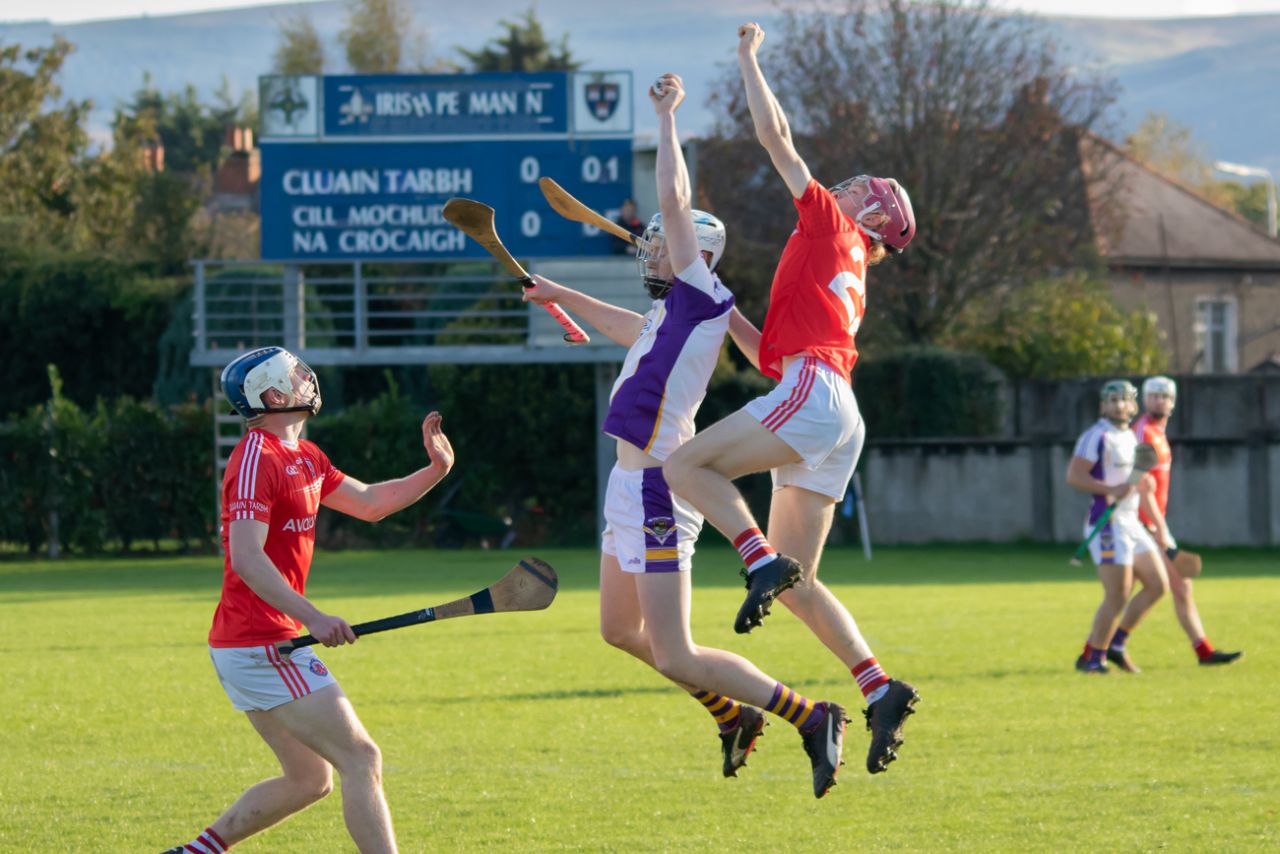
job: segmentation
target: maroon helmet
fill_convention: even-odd
[[[902,252],[915,235],[916,227],[912,206],[907,191],[895,179],[860,175],[842,182],[831,188],[831,193],[836,194],[854,184],[864,182],[867,188],[862,208],[855,218],[859,225],[869,236],[880,241],[894,253]],[[890,218],[879,230],[873,230],[863,223],[864,215],[880,210]]]

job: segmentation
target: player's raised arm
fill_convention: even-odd
[[[539,304],[553,302],[561,305],[616,343],[629,348],[639,337],[644,323],[643,316],[630,310],[604,302],[586,294],[533,273],[531,277],[533,285],[523,290],[523,301]]]
[[[765,80],[757,59],[758,49],[764,38],[764,30],[759,24],[752,22],[739,26],[738,59],[748,104],[758,140],[769,154],[773,164],[796,199],[803,195],[811,177],[807,166],[795,150],[787,120],[781,107]]]
[[[683,271],[700,257],[692,216],[692,194],[687,167],[679,142],[674,114],[686,95],[680,75],[667,72],[648,91],[659,121],[656,163],[656,186],[660,210],[663,218],[663,230],[673,271],[677,273]]]

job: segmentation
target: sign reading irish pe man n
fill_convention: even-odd
[[[260,79],[262,174],[261,179],[262,257],[271,261],[488,258],[484,250],[443,219],[442,207],[452,195],[477,199],[495,208],[497,230],[513,255],[524,258],[610,254],[610,239],[592,228],[563,220],[548,208],[536,182],[549,175],[589,206],[612,216],[631,189],[632,80],[625,72],[561,72],[425,75],[269,76]]]

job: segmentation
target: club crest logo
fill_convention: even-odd
[[[359,88],[355,86],[340,86],[339,92],[350,92],[349,99],[338,107],[338,111],[341,117],[338,122],[339,126],[355,124],[367,124],[374,109],[373,103],[364,98]]]
[[[268,103],[268,109],[279,113],[285,125],[292,125],[303,115],[309,111],[311,106],[300,86],[294,80],[288,80],[277,86]]]
[[[642,529],[661,545],[666,545],[667,541],[676,530],[675,521],[672,517],[666,516],[650,517]]]
[[[324,664],[318,659],[314,659],[309,663],[309,668],[316,676],[328,676],[328,671]]]
[[[593,82],[586,84],[584,90],[584,95],[587,106],[593,117],[602,122],[606,121],[612,117],[620,102],[621,88],[617,83],[601,82]]]
[[[304,463],[313,480],[318,476],[317,472],[310,458],[303,458],[300,462]]]

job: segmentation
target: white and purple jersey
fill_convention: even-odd
[[[1126,427],[1118,427],[1106,419],[1100,419],[1080,436],[1074,450],[1074,455],[1090,461],[1093,465],[1090,471],[1091,476],[1111,486],[1125,483],[1133,470],[1136,448],[1138,441],[1136,434]],[[1112,518],[1132,516],[1136,519],[1139,503],[1139,496],[1135,490],[1118,503]],[[1089,511],[1088,524],[1093,525],[1108,506],[1107,496],[1094,495]]]
[[[643,331],[629,350],[611,394],[611,402],[603,426],[604,433],[627,442],[661,461],[695,434],[694,417],[703,399],[726,333],[735,298],[709,270],[701,257],[677,275],[668,294],[661,300],[656,300],[644,319]]]

